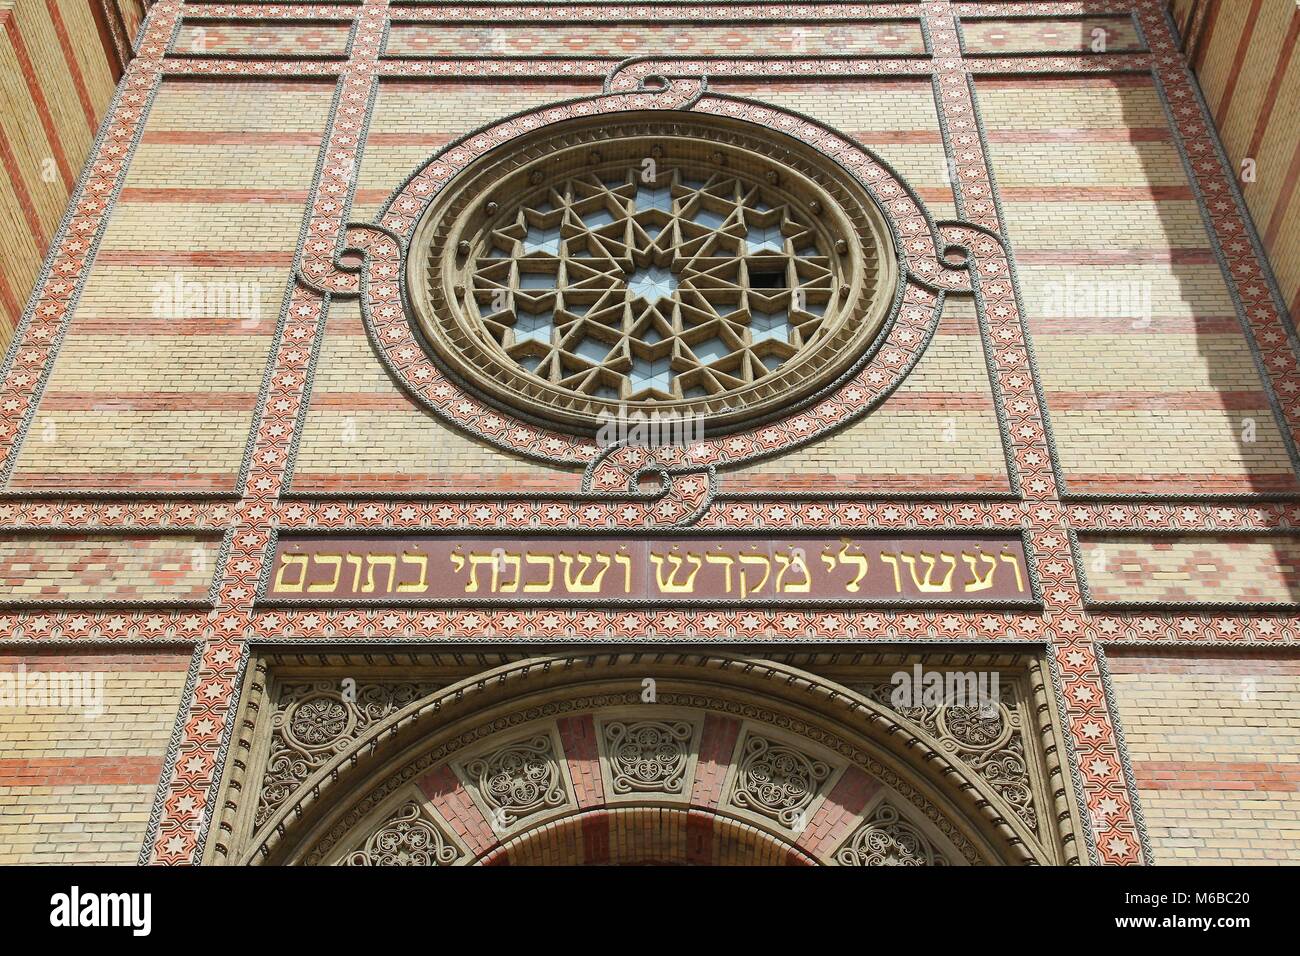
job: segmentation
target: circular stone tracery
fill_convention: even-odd
[[[488,152],[433,202],[413,235],[405,280],[418,327],[436,358],[486,400],[531,418],[590,435],[613,415],[651,411],[695,420],[714,434],[788,410],[848,369],[876,340],[892,301],[897,269],[883,217],[868,195],[835,165],[795,140],[752,132],[717,117],[623,121],[614,132],[592,120],[574,120],[529,136],[504,159]]]

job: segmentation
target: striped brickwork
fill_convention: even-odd
[[[1109,662],[1156,862],[1163,865],[1289,865],[1300,859],[1300,734],[1293,718],[1300,701],[1300,661],[1294,659],[1224,653],[1211,656],[1150,656],[1127,653],[1110,655]]]
[[[1273,264],[1281,294],[1294,322],[1300,314],[1300,230],[1295,229],[1300,206],[1300,117],[1293,106],[1300,97],[1300,9],[1290,0],[1180,0],[1170,5],[1184,43],[1262,242]]]
[[[98,128],[131,49],[117,45],[138,31],[145,5],[139,0],[91,0],[51,3],[34,0],[3,0],[0,4],[0,169],[0,263],[0,345],[9,343]]]
[[[151,716],[100,725],[114,774],[59,749],[77,733],[62,723],[10,775],[0,824],[20,833],[19,858],[125,858],[181,863],[201,858],[249,642],[714,642],[752,648],[787,641],[1032,645],[1052,662],[1050,694],[1069,740],[1071,793],[1087,826],[1079,852],[1091,862],[1137,863],[1199,849],[1233,859],[1207,830],[1235,813],[1249,859],[1289,805],[1237,798],[1200,818],[1193,803],[1224,781],[1263,780],[1270,795],[1289,785],[1292,741],[1278,713],[1248,718],[1260,747],[1230,761],[1184,737],[1177,755],[1159,749],[1200,689],[1188,676],[1221,665],[1202,645],[1237,644],[1244,660],[1264,646],[1280,682],[1284,647],[1300,640],[1294,603],[1300,380],[1296,352],[1267,292],[1271,265],[1254,255],[1231,190],[1240,124],[1259,139],[1259,177],[1244,194],[1291,303],[1289,171],[1295,146],[1281,110],[1294,66],[1270,74],[1253,122],[1238,108],[1259,86],[1246,69],[1220,77],[1201,52],[1246,33],[1252,8],[1262,50],[1286,50],[1292,26],[1267,3],[1224,4],[1193,54],[1211,111],[1202,115],[1159,0],[1066,4],[975,2],[752,7],[749,24],[728,22],[735,4],[673,4],[671,15],[609,13],[602,4],[514,4],[511,15],[451,4],[200,4],[158,0],[95,153],[85,162],[94,125],[74,84],[59,99],[82,144],[23,148],[52,158],[55,183],[9,176],[27,191],[4,235],[38,264],[68,213],[45,278],[4,267],[14,309],[33,309],[7,360],[0,397],[1,573],[8,584],[0,640],[15,655],[87,645],[171,657],[134,691]],[[404,214],[429,171],[388,207],[410,176],[455,142],[472,151],[558,120],[547,104],[630,113],[663,104],[652,84],[624,95],[651,72],[674,75],[673,103],[780,130],[877,172],[909,276],[906,306],[854,386],[710,448],[718,471],[679,469],[663,487],[634,492],[620,464],[600,470],[558,452],[577,441],[507,417],[475,432],[462,423],[482,410],[450,386],[423,387],[358,302],[393,302],[397,243]],[[274,534],[347,531],[543,534],[550,530],[629,534],[1021,534],[1030,559],[1036,606],[1009,608],[267,607],[259,601]],[[595,823],[520,847],[528,859],[638,858]],[[21,67],[5,65],[4,96],[27,95],[5,137],[56,135],[63,123],[35,106]],[[712,830],[674,836],[673,858],[723,859]],[[8,5],[0,40],[38,23],[21,2]],[[1233,164],[1218,163],[1209,121],[1223,127]],[[101,832],[89,802],[104,796],[118,811]],[[364,282],[336,252],[364,246]],[[0,713],[0,730],[26,741],[27,724]],[[830,840],[843,820],[830,814],[808,840]],[[193,646],[200,649],[191,690],[183,677]],[[32,63],[58,49],[28,40]],[[1225,700],[1218,727],[1243,719]],[[179,709],[173,761],[162,758]]]

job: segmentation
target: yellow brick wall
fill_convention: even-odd
[[[411,400],[391,379],[375,355],[362,325],[359,305],[353,300],[333,303],[314,378],[311,400],[291,484],[295,492],[332,491],[354,488],[402,491],[463,492],[471,489],[520,491],[532,489],[577,491],[581,475],[508,454],[447,425]]]
[[[0,351],[7,346],[26,303],[105,110],[113,94],[118,74],[115,57],[104,46],[94,12],[98,3],[46,2],[39,0],[0,0],[0,171],[0,273]],[[137,25],[144,12],[142,0],[117,0],[129,29]]]
[[[1300,662],[1293,658],[1225,652],[1165,656],[1137,650],[1111,651],[1109,666],[1156,864],[1234,864],[1267,865],[1300,863],[1300,730],[1294,718],[1300,703]]]
[[[1268,387],[1255,364],[1154,87],[1147,78],[1095,79],[977,80],[976,87],[1031,334],[1066,487],[1080,493],[1187,491],[1255,492],[1296,490],[1297,480],[1268,398]]]
[[[1171,5],[1188,53],[1232,165],[1239,173],[1239,184],[1277,276],[1282,296],[1294,323],[1300,315],[1300,231],[1294,227],[1300,211],[1300,146],[1300,112],[1294,108],[1300,94],[1300,8],[1291,0],[1204,0],[1198,13],[1188,1]],[[1249,181],[1240,174],[1244,159],[1254,160],[1254,179]]]
[[[936,493],[1009,490],[1009,480],[982,344],[976,323],[973,299],[949,298],[937,332],[918,364],[898,388],[877,410],[842,430],[795,453],[724,472],[723,486],[729,491],[814,489],[826,494],[887,489],[900,492],[931,491]]]
[[[334,84],[196,81],[165,80],[157,95],[125,183],[15,469],[10,487],[231,490],[240,466],[272,336],[286,289]]]
[[[134,864],[142,844],[163,757],[177,711],[189,661],[188,651],[166,650],[127,654],[0,656],[0,688],[12,690],[20,680],[29,686],[25,698],[11,698],[0,709],[0,864],[71,863]],[[51,687],[51,681],[67,681],[71,675],[87,692],[57,702],[36,700],[34,687]]]

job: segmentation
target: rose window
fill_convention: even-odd
[[[604,416],[636,410],[696,415],[715,431],[787,411],[847,370],[877,338],[892,299],[895,270],[887,229],[873,203],[842,170],[807,150],[692,117],[692,121],[650,122],[610,132],[580,120],[545,129],[527,146],[493,162],[491,151],[457,178],[427,212],[413,240],[407,284],[419,328],[442,364],[491,402],[571,430],[591,430]]]

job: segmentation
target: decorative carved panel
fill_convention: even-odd
[[[437,825],[429,819],[418,802],[409,799],[387,817],[366,839],[363,845],[345,856],[341,865],[354,866],[440,866],[453,864],[462,854]]]
[[[842,865],[857,866],[945,866],[949,864],[945,856],[935,848],[919,827],[910,822],[888,803],[881,801],[870,815],[857,829],[836,855],[836,861]]]
[[[832,767],[825,762],[783,742],[751,732],[744,740],[729,798],[735,805],[773,819],[794,830],[804,819],[807,811],[832,773]]]
[[[282,682],[273,687],[274,709],[270,716],[270,747],[262,779],[254,822],[259,828],[306,779],[375,723],[441,686],[432,682],[347,682],[347,677],[333,680]]]
[[[541,732],[469,761],[462,768],[466,781],[489,810],[489,818],[497,829],[506,830],[528,816],[561,806],[569,800],[552,735]]]
[[[638,793],[682,794],[686,788],[692,741],[697,728],[688,720],[642,720],[630,721],[616,720],[602,723],[603,746],[607,755],[613,792],[615,796]]]

